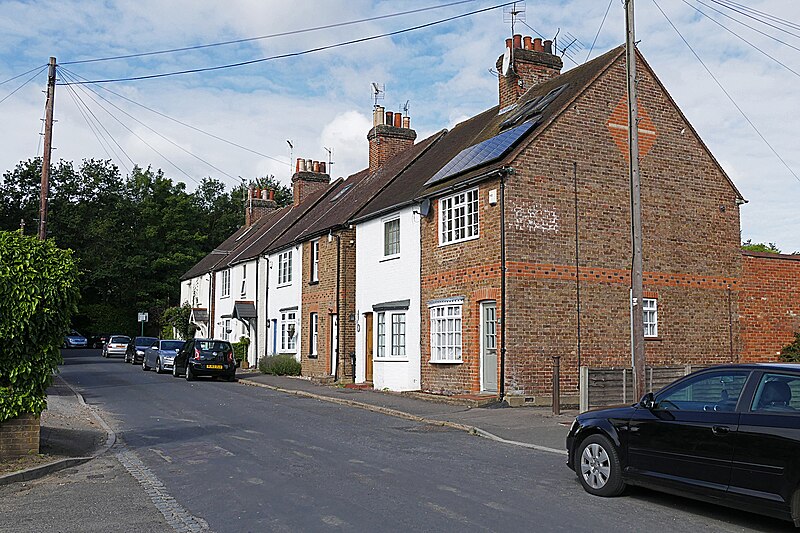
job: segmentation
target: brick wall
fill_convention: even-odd
[[[384,124],[378,124],[371,129],[367,136],[369,143],[369,168],[370,172],[374,172],[380,168],[384,163],[398,154],[413,146],[416,137],[416,133],[413,129],[392,126]]]
[[[498,75],[499,104],[501,109],[516,102],[527,90],[537,84],[542,83],[559,75],[563,64],[561,58],[552,54],[523,49],[515,49],[513,68],[507,76]],[[495,66],[498,72],[502,73],[502,66],[503,56],[499,56]]]
[[[575,203],[573,161],[578,163],[578,225],[581,291],[581,364],[595,366],[630,366],[630,198],[627,156],[612,122],[620,120],[616,109],[625,102],[625,61],[621,58],[554,123],[540,133],[540,137],[511,163],[516,172],[508,177],[505,209],[507,242],[506,393],[549,398],[553,355],[561,356],[562,394],[578,394],[577,303],[575,264]],[[639,65],[642,142],[641,153],[645,288],[659,305],[659,337],[646,343],[647,364],[664,365],[734,361],[740,350],[738,317],[740,266],[738,195],[643,62]],[[478,391],[478,305],[474,293],[500,288],[499,207],[486,204],[488,190],[499,186],[496,180],[480,185],[481,239],[439,248],[437,233],[438,202],[434,202],[434,214],[422,223],[423,388],[429,391]],[[428,299],[461,295],[465,297],[462,365],[430,365]]]
[[[6,460],[39,453],[40,425],[39,417],[31,414],[28,414],[0,423],[0,460]]]
[[[794,333],[800,329],[800,256],[749,252],[743,252],[743,274],[741,286],[741,302],[739,311],[742,331],[742,362],[759,362],[776,361],[781,349],[794,340]]]
[[[319,239],[319,267],[318,282],[311,282],[311,262],[310,258],[312,241],[303,243],[302,310],[300,334],[303,338],[301,359],[303,375],[320,378],[331,376],[332,362],[332,316],[338,314],[339,322],[339,353],[338,376],[340,382],[353,382],[353,372],[350,354],[355,351],[355,328],[349,317],[355,316],[355,229],[347,229],[334,232],[330,241],[325,235]],[[318,349],[316,357],[311,357],[310,313],[318,313]],[[337,277],[337,236],[340,240],[339,285],[339,306],[337,311],[336,285]]]

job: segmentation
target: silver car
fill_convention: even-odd
[[[103,357],[110,358],[108,357],[119,355],[124,357],[130,342],[130,337],[122,335],[112,335],[103,347],[101,354]]]
[[[176,354],[183,345],[185,341],[179,340],[157,340],[150,346],[145,349],[141,367],[145,371],[155,368],[158,373],[162,373],[173,368],[174,359]]]

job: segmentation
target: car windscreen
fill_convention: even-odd
[[[147,337],[139,337],[135,339],[135,345],[138,347],[148,347],[158,340],[157,338]]]
[[[197,341],[197,347],[202,351],[212,351],[216,352],[229,351],[232,349],[229,343],[222,341]]]
[[[130,338],[126,336],[113,336],[109,341],[109,343],[118,344],[127,344],[130,342]]]
[[[162,341],[160,350],[175,350],[180,349],[183,345],[185,341],[171,340],[166,341]]]

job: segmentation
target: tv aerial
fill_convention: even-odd
[[[372,93],[372,97],[374,101],[374,105],[377,106],[379,100],[383,100],[385,97],[385,84],[379,84],[373,81],[371,85]]]
[[[526,8],[524,0],[519,2],[514,2],[513,4],[504,6],[503,11],[503,19],[505,23],[511,23],[512,34],[513,36],[516,21],[525,22],[526,18],[525,16]]]

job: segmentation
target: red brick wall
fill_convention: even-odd
[[[781,349],[794,340],[794,333],[800,329],[800,256],[747,252],[743,252],[743,274],[741,286],[741,302],[739,310],[742,333],[742,361],[753,362],[776,361]]]
[[[562,394],[577,394],[578,379],[575,262],[575,206],[573,162],[578,162],[578,212],[581,294],[581,366],[630,366],[630,197],[627,159],[615,127],[608,127],[625,95],[624,61],[620,59],[526,150],[511,164],[516,172],[507,178],[506,224],[508,271],[506,383],[508,394],[549,397],[553,355],[561,356]],[[741,264],[737,194],[645,66],[639,63],[640,95],[643,137],[641,162],[644,247],[645,289],[659,299],[659,338],[646,343],[647,364],[711,363],[733,361],[741,348],[737,321]],[[497,188],[497,181],[481,185],[481,239],[439,248],[436,234],[437,210],[422,225],[423,334],[423,388],[436,391],[477,390],[477,303],[469,297],[477,288],[499,288],[499,208],[486,205],[488,189]],[[431,298],[464,295],[464,363],[450,368],[427,364],[429,317],[425,304]]]
[[[527,90],[536,85],[558,76],[563,65],[560,57],[550,54],[522,49],[515,49],[514,69],[506,76],[502,75],[502,55],[496,62],[497,71],[501,73],[498,77],[499,103],[501,109],[516,102]]]
[[[297,172],[292,176],[293,202],[296,207],[310,195],[318,191],[327,188],[330,182],[330,178],[329,174],[310,172]]]
[[[355,350],[355,336],[354,323],[349,320],[355,313],[355,229],[348,229],[333,233],[333,238],[329,241],[326,235],[319,239],[319,282],[311,283],[311,241],[303,242],[302,311],[300,334],[302,338],[302,374],[306,376],[319,377],[331,377],[332,337],[332,315],[337,314],[336,284],[337,266],[337,235],[341,240],[340,263],[339,306],[338,310],[339,324],[339,360],[338,373],[339,381],[352,382],[352,366],[349,354]],[[316,359],[309,357],[311,349],[310,334],[310,313],[318,313],[318,351]]]
[[[12,459],[39,453],[40,427],[40,422],[39,417],[30,414],[26,414],[0,423],[0,459]]]
[[[414,130],[407,128],[399,128],[388,125],[381,124],[372,128],[367,136],[369,143],[369,168],[370,172],[374,172],[380,168],[383,164],[398,154],[413,146],[417,134]]]

